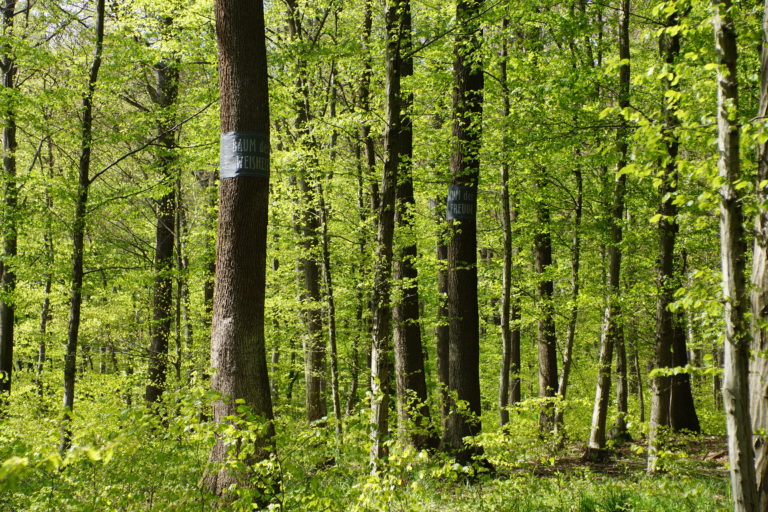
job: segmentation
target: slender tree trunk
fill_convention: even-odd
[[[574,173],[576,185],[576,200],[575,204],[571,254],[571,298],[565,347],[563,351],[562,365],[558,388],[560,396],[564,400],[567,395],[572,359],[572,354],[578,317],[578,301],[580,290],[580,278],[579,274],[580,268],[581,242],[581,225],[583,205],[583,180],[581,167],[577,164]],[[557,412],[555,425],[559,429],[564,426],[562,406]],[[578,150],[576,156],[578,159],[581,155]]]
[[[386,3],[385,18],[387,36],[386,53],[386,118],[384,171],[381,187],[381,202],[378,214],[375,267],[371,302],[373,307],[373,327],[371,365],[372,404],[371,417],[371,446],[370,459],[373,472],[377,471],[380,459],[386,455],[385,443],[388,436],[388,417],[390,385],[389,356],[391,352],[390,325],[390,296],[392,269],[395,202],[401,151],[400,142],[402,95],[400,82],[401,64],[401,42],[404,36],[404,7],[406,0],[392,0]]]
[[[436,241],[437,279],[438,304],[436,314],[437,318],[436,333],[436,347],[438,394],[442,431],[446,429],[450,405],[448,399],[449,367],[449,324],[448,319],[449,315],[447,306],[448,276],[447,266],[448,248],[446,244],[447,227],[444,220],[446,208],[444,199],[438,198],[435,202],[435,212],[438,217],[438,232]]]
[[[556,341],[556,332],[553,301],[554,291],[554,282],[551,277],[545,277],[552,263],[552,246],[550,230],[550,210],[542,196],[544,188],[544,179],[541,175],[537,181],[538,197],[536,209],[538,231],[534,237],[534,262],[535,272],[539,276],[536,291],[536,300],[539,309],[538,316],[537,340],[538,354],[538,385],[539,397],[547,399],[554,398],[558,393],[558,383]],[[541,409],[539,425],[542,432],[550,432],[555,426],[554,420],[555,412],[554,403],[545,402]],[[545,170],[539,170],[543,174]]]
[[[610,227],[611,244],[608,249],[607,303],[603,320],[598,367],[598,378],[588,450],[590,456],[599,458],[604,456],[606,437],[606,424],[611,382],[611,366],[613,351],[618,339],[623,337],[623,323],[621,319],[620,288],[622,225],[624,214],[624,195],[626,184],[626,174],[619,174],[614,185],[611,210]],[[619,22],[619,54],[622,64],[619,69],[619,106],[622,110],[629,107],[630,68],[629,33],[630,0],[622,0],[622,6]],[[617,151],[619,155],[617,174],[626,166],[628,159],[628,125],[623,119],[617,132]]]
[[[752,351],[755,355],[750,364],[750,373],[751,411],[754,448],[759,510],[768,510],[768,438],[759,432],[768,432],[768,359],[765,355],[768,350],[768,266],[768,210],[762,207],[755,219],[755,234],[753,254],[751,304],[752,308]],[[762,28],[762,41],[760,59],[761,70],[760,83],[760,99],[757,119],[765,119],[768,114],[768,5],[764,5]],[[768,141],[757,146],[758,168],[756,185],[758,204],[764,205],[768,197],[768,192],[764,186],[760,186],[768,177]]]
[[[364,312],[367,308],[368,303],[362,287],[358,287],[356,294],[356,304],[355,317],[358,334],[353,337],[351,348],[350,384],[346,407],[346,411],[349,416],[353,411],[358,399],[358,394],[360,370],[360,339],[371,339],[370,324],[366,319]],[[365,270],[367,259],[368,232],[366,228],[370,210],[365,206],[364,199],[365,195],[364,190],[365,177],[361,163],[361,152],[360,143],[355,143],[355,151],[357,166],[357,206],[359,214],[360,226],[357,240],[360,262],[357,273],[358,282],[365,282]]]
[[[175,226],[177,214],[175,186],[177,175],[176,133],[170,130],[176,123],[174,111],[178,93],[179,72],[177,63],[170,60],[165,60],[155,65],[157,87],[150,89],[152,98],[159,110],[157,129],[161,135],[157,142],[159,147],[157,158],[165,189],[163,194],[156,203],[156,243],[155,250],[152,334],[148,365],[148,382],[145,392],[145,398],[149,405],[160,400],[166,384],[170,330],[172,322],[172,304],[174,251],[176,231]],[[165,18],[162,23],[168,28],[171,24],[171,18]]]
[[[451,159],[451,180],[447,203],[447,214],[449,233],[448,260],[449,377],[448,382],[451,407],[442,441],[444,449],[455,452],[460,460],[466,461],[478,450],[464,443],[464,437],[477,435],[481,430],[480,416],[481,412],[479,372],[479,320],[477,290],[477,221],[476,216],[482,127],[483,93],[484,79],[481,58],[481,29],[478,17],[483,7],[483,0],[459,0],[456,9],[457,29],[455,39],[453,73],[453,145]],[[459,410],[456,400],[467,404]]]
[[[10,395],[12,382],[15,315],[14,297],[16,284],[16,277],[13,260],[17,253],[18,221],[17,217],[18,195],[16,171],[16,105],[9,94],[2,114],[3,134],[4,209],[2,222],[3,254],[0,264],[0,288],[2,295],[0,302],[0,414],[2,414],[4,395]],[[14,51],[7,41],[0,49],[0,70],[5,91],[12,91],[16,86],[15,81],[17,70]],[[2,9],[2,36],[9,42],[12,37],[16,0],[5,0]]]
[[[61,439],[60,452],[67,452],[71,445],[71,415],[74,405],[77,349],[81,316],[84,252],[84,238],[87,219],[87,208],[90,183],[90,167],[92,144],[93,99],[102,57],[104,30],[105,0],[97,0],[96,11],[96,36],[94,53],[88,76],[88,84],[82,100],[82,115],[80,139],[80,155],[78,171],[78,181],[72,237],[73,241],[72,266],[70,293],[70,309],[64,371],[63,415],[61,425]]]
[[[311,423],[327,417],[327,410],[325,392],[325,344],[323,339],[321,280],[321,267],[318,262],[320,242],[320,214],[316,189],[316,144],[309,130],[308,123],[310,119],[309,88],[307,77],[306,62],[300,58],[295,65],[297,71],[295,102],[296,117],[294,123],[305,168],[299,173],[298,180],[301,207],[300,224],[301,245],[303,249],[299,265],[303,274],[303,282],[301,298],[304,320],[307,330],[304,342],[306,400],[307,420]],[[287,4],[288,8],[288,28],[291,39],[295,44],[303,41],[302,16],[298,3],[294,0],[289,0]]]
[[[732,495],[736,512],[757,512],[758,506],[749,402],[749,360],[750,334],[745,319],[748,301],[745,279],[745,261],[746,255],[741,198],[734,185],[740,177],[737,62],[736,34],[731,14],[732,0],[713,0],[715,44],[719,60],[718,75],[718,169],[722,184],[720,188],[720,232],[725,324],[723,395],[726,415]]]
[[[211,358],[214,369],[213,387],[222,397],[214,406],[214,421],[219,426],[229,416],[238,414],[238,403],[242,403],[265,424],[264,428],[250,431],[248,440],[217,438],[209,459],[210,467],[201,481],[213,494],[224,494],[235,484],[239,487],[259,487],[260,495],[269,494],[269,479],[250,473],[250,465],[271,456],[274,428],[264,334],[264,312],[269,183],[269,109],[263,4],[260,0],[245,3],[234,0],[215,0],[221,104],[222,160],[231,162],[221,172],[214,309],[211,344]],[[246,464],[241,473],[222,465],[231,458],[243,460]],[[263,496],[257,505],[266,505]],[[259,162],[252,166],[247,161]]]
[[[317,182],[317,195],[319,202],[319,207],[321,230],[322,254],[322,264],[325,300],[327,309],[329,344],[331,368],[331,383],[332,399],[336,423],[335,427],[337,435],[341,438],[342,430],[342,417],[341,400],[339,386],[339,376],[337,342],[336,313],[333,284],[331,271],[330,250],[330,238],[328,232],[328,211],[321,182]]]
[[[512,352],[512,332],[510,326],[512,262],[512,236],[509,179],[509,165],[505,160],[501,167],[502,222],[503,236],[502,292],[501,303],[502,356],[499,383],[499,406],[500,424],[503,428],[509,421],[509,413],[510,379]],[[507,79],[507,42],[505,37],[502,41],[502,46],[500,60],[500,80],[502,88],[503,115],[505,119],[509,117],[511,111]],[[502,23],[502,33],[505,34],[508,26],[508,18],[503,18]],[[504,149],[506,149],[507,137],[506,132],[503,137]]]

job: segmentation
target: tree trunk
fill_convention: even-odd
[[[750,334],[745,319],[748,302],[745,278],[745,261],[746,255],[741,198],[734,185],[740,178],[738,97],[736,32],[731,14],[732,0],[713,0],[715,44],[719,60],[718,75],[718,169],[722,184],[720,188],[720,232],[725,324],[723,395],[726,415],[732,495],[736,512],[756,512],[758,507],[749,401],[749,360]]]
[[[677,158],[679,148],[678,133],[680,122],[676,115],[677,103],[671,103],[665,94],[662,105],[662,114],[664,119],[663,142],[667,153],[660,188],[661,201],[659,211],[661,218],[658,225],[659,241],[658,273],[657,282],[658,290],[656,312],[656,368],[664,371],[672,366],[672,348],[675,336],[675,328],[673,314],[668,308],[674,299],[674,292],[679,284],[674,275],[674,251],[678,228],[677,215],[677,207],[674,202],[678,179]],[[657,433],[659,428],[670,424],[670,394],[671,376],[662,374],[652,378],[652,398],[649,433],[648,472],[652,473],[656,470],[658,446]],[[681,39],[679,33],[670,35],[665,32],[660,38],[659,43],[660,53],[671,74],[674,65],[679,56]],[[673,11],[664,22],[667,27],[676,27],[679,23],[679,13]],[[664,91],[678,91],[679,87],[673,79],[668,77],[663,80]]]
[[[502,357],[499,382],[499,407],[500,423],[502,427],[509,422],[509,411],[510,379],[512,352],[512,332],[510,328],[512,261],[512,238],[511,215],[509,185],[509,164],[505,161],[501,167],[502,224],[503,234],[502,294],[501,301],[501,313]],[[502,41],[500,61],[500,80],[502,88],[503,115],[505,119],[509,117],[511,111],[507,78],[507,42],[505,37]],[[509,20],[505,17],[502,21],[502,33],[506,32]],[[503,139],[504,149],[506,149],[507,136],[505,132]]]
[[[768,210],[762,207],[755,219],[755,237],[753,249],[752,284],[751,300],[752,312],[752,351],[756,357],[750,362],[750,379],[752,432],[768,432],[768,359],[765,355],[768,350],[768,266]],[[768,441],[765,434],[753,434],[759,510],[768,510]],[[764,5],[762,28],[762,41],[760,59],[761,72],[760,81],[760,100],[757,118],[764,120],[768,114],[768,5]],[[764,205],[768,198],[766,187],[760,186],[768,177],[768,141],[757,146],[757,197],[759,205]]]
[[[696,411],[691,386],[691,375],[687,373],[679,373],[671,376],[669,411],[670,427],[677,431],[685,430],[697,433],[701,431],[700,425]],[[687,331],[684,312],[678,311],[673,314],[674,327],[673,340],[672,365],[677,368],[684,368],[689,364],[686,339]]]
[[[160,137],[157,142],[159,147],[157,158],[165,189],[163,194],[156,202],[156,243],[155,250],[152,334],[148,365],[148,382],[145,392],[145,400],[151,404],[159,401],[165,388],[168,359],[169,338],[172,319],[172,300],[176,213],[176,200],[175,185],[177,174],[176,133],[170,129],[177,123],[174,112],[178,94],[179,71],[176,61],[165,60],[155,65],[157,85],[151,96],[159,111],[157,126]],[[170,18],[164,18],[163,25],[169,28],[172,22]]]
[[[371,414],[371,444],[370,460],[373,472],[377,472],[380,459],[386,455],[385,443],[388,436],[388,417],[390,385],[389,355],[391,351],[390,326],[390,295],[392,270],[395,200],[401,152],[400,147],[401,114],[402,100],[400,78],[402,57],[400,43],[404,35],[404,6],[408,0],[392,0],[386,3],[385,17],[387,37],[386,50],[386,118],[384,171],[381,187],[381,202],[378,214],[375,267],[371,304],[373,308],[373,328],[371,358],[372,407]]]
[[[296,63],[295,97],[294,102],[296,113],[294,124],[304,166],[298,177],[301,210],[299,231],[301,238],[302,252],[299,264],[303,274],[303,282],[301,298],[304,320],[307,331],[304,341],[306,404],[307,420],[311,423],[327,417],[327,410],[325,392],[325,346],[323,338],[322,309],[322,296],[320,288],[321,270],[318,260],[320,241],[320,215],[316,190],[316,144],[309,131],[308,123],[310,119],[309,86],[307,79],[306,63],[300,58]],[[296,0],[289,0],[287,4],[288,8],[288,26],[291,39],[294,43],[301,43],[303,37],[300,8]]]
[[[549,231],[550,219],[550,211],[543,197],[544,183],[544,177],[540,176],[537,180],[538,197],[536,209],[538,231],[534,236],[534,262],[535,272],[539,276],[536,289],[536,301],[538,305],[538,322],[537,335],[538,357],[538,385],[539,397],[548,399],[542,406],[540,416],[539,425],[541,432],[549,432],[555,428],[554,418],[555,412],[554,404],[550,400],[558,394],[558,381],[556,343],[556,332],[553,301],[554,291],[554,283],[551,277],[545,277],[552,263],[552,248],[551,235]],[[542,174],[546,171],[539,169]]]
[[[64,374],[63,414],[61,424],[61,439],[60,452],[67,452],[71,445],[71,415],[74,403],[77,349],[81,316],[84,252],[84,239],[86,224],[88,197],[90,185],[90,166],[92,143],[93,99],[102,59],[104,28],[105,0],[97,0],[95,49],[89,72],[88,83],[82,101],[82,114],[80,140],[80,155],[78,171],[78,181],[72,237],[73,241],[72,266],[70,293],[70,311],[65,359]]]
[[[611,382],[611,366],[613,351],[618,338],[623,338],[623,324],[621,319],[620,286],[622,228],[624,213],[624,196],[626,184],[626,174],[619,174],[628,162],[628,123],[622,118],[617,134],[617,149],[619,160],[617,164],[617,177],[614,186],[611,210],[610,225],[611,244],[608,248],[607,302],[602,327],[598,368],[598,379],[588,449],[588,454],[601,458],[605,449],[606,435],[606,422]],[[622,0],[622,6],[619,22],[619,56],[622,62],[619,71],[619,106],[622,110],[629,107],[630,68],[629,31],[630,0]]]
[[[572,359],[572,354],[578,317],[578,301],[580,290],[580,278],[579,274],[580,268],[581,242],[581,225],[583,205],[583,180],[581,166],[577,163],[574,173],[576,184],[576,195],[571,253],[571,296],[565,348],[563,352],[561,373],[558,388],[560,396],[564,401],[567,395]],[[556,421],[556,428],[560,429],[564,424],[562,407],[557,410]],[[578,150],[576,154],[577,160],[582,154]]]
[[[437,278],[437,285],[438,303],[436,315],[436,358],[438,389],[438,398],[442,431],[446,429],[449,412],[448,390],[449,376],[449,330],[447,301],[448,283],[448,275],[447,266],[448,248],[446,244],[447,226],[444,220],[446,205],[443,199],[439,198],[434,201],[434,210],[438,218],[438,232],[436,242]]]
[[[322,184],[318,179],[317,188],[321,228],[322,258],[322,264],[325,300],[327,309],[329,344],[331,364],[331,382],[332,400],[336,422],[335,427],[337,434],[341,440],[342,428],[342,414],[339,384],[339,374],[337,344],[336,313],[330,256],[330,240],[328,232],[328,210],[325,200]]]
[[[400,299],[393,307],[394,340],[397,393],[398,419],[401,433],[418,449],[437,445],[437,441],[431,429],[431,424],[424,365],[424,356],[419,319],[419,305],[418,274],[415,264],[418,256],[413,229],[413,219],[415,204],[412,174],[413,142],[411,112],[413,101],[413,92],[401,93],[401,105],[399,142],[400,162],[396,195],[395,224],[403,239],[398,248],[394,263],[393,279],[400,290]],[[402,22],[400,50],[402,56],[400,76],[407,79],[413,75],[413,57],[409,55],[412,49],[410,0],[403,0],[400,5]]]
[[[17,253],[18,222],[17,217],[18,193],[16,171],[16,105],[9,95],[2,115],[3,135],[4,209],[2,222],[3,253],[0,269],[0,288],[2,295],[0,302],[0,414],[2,414],[4,395],[10,395],[12,383],[15,316],[14,298],[16,283],[16,278],[13,260]],[[9,93],[16,87],[15,80],[17,70],[14,51],[9,42],[2,44],[0,60],[3,87]],[[6,41],[12,40],[16,0],[5,0],[2,9],[2,33]]]
[[[270,480],[250,472],[250,465],[271,456],[274,429],[264,334],[264,312],[269,182],[269,109],[263,4],[260,0],[245,3],[232,0],[216,0],[215,7],[221,99],[222,165],[221,172],[214,309],[211,344],[211,358],[214,369],[213,387],[223,398],[214,403],[214,421],[219,426],[229,416],[238,415],[238,402],[250,408],[250,412],[266,423],[265,428],[249,431],[249,446],[242,459],[246,466],[241,471],[219,466],[232,458],[237,459],[245,441],[241,438],[233,439],[217,438],[209,459],[210,468],[203,477],[203,483],[213,494],[222,495],[234,485],[248,488],[258,486],[262,496],[269,491]],[[265,505],[263,497],[258,505]]]
[[[477,435],[481,430],[480,416],[481,412],[479,372],[479,325],[477,287],[477,221],[476,216],[482,127],[483,93],[484,79],[481,58],[481,27],[478,19],[483,7],[482,0],[459,0],[456,9],[457,32],[455,38],[453,72],[453,145],[451,159],[451,180],[447,203],[447,216],[449,229],[448,258],[449,375],[448,385],[451,407],[442,441],[444,448],[457,454],[459,460],[466,462],[478,449],[464,444],[464,437]],[[455,400],[466,403],[461,409]]]

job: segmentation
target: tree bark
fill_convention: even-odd
[[[768,432],[768,359],[766,355],[768,348],[768,210],[762,207],[755,218],[755,237],[753,249],[752,284],[751,300],[752,312],[752,351],[755,355],[750,364],[750,409],[752,420],[753,440],[759,511],[768,509],[768,441],[764,432]],[[768,5],[764,5],[762,25],[762,41],[760,57],[760,89],[758,119],[765,119],[768,114]],[[757,197],[759,205],[764,205],[768,199],[768,193],[765,186],[761,186],[768,178],[768,141],[757,146]]]
[[[309,130],[308,123],[311,116],[306,64],[300,57],[296,62],[295,103],[296,115],[294,125],[305,169],[300,170],[298,178],[301,210],[299,229],[303,251],[300,257],[299,266],[303,275],[301,298],[304,320],[307,331],[304,341],[306,408],[307,420],[311,423],[327,417],[327,409],[325,393],[325,362],[326,352],[323,337],[322,310],[322,296],[320,287],[321,267],[318,261],[320,243],[320,215],[316,190],[316,144]],[[300,8],[296,0],[288,0],[288,26],[291,39],[294,43],[300,43],[303,39]]]
[[[93,101],[98,75],[102,60],[104,29],[105,0],[97,0],[96,11],[96,37],[93,58],[89,71],[88,82],[82,101],[82,115],[80,139],[80,154],[78,172],[78,181],[73,230],[72,271],[70,289],[70,310],[64,370],[63,414],[61,424],[61,437],[60,452],[67,452],[71,445],[71,415],[74,405],[77,349],[81,316],[84,252],[84,238],[87,219],[87,209],[90,184],[90,167],[92,144]]]
[[[4,211],[2,220],[3,256],[0,265],[0,288],[2,295],[0,302],[0,415],[3,408],[4,395],[10,395],[12,386],[15,312],[14,298],[16,283],[16,277],[13,260],[17,253],[18,222],[17,215],[18,195],[16,171],[16,105],[9,95],[2,115],[3,129]],[[5,91],[12,91],[16,86],[15,81],[17,70],[14,51],[10,43],[5,42],[0,50],[0,70]],[[2,9],[2,33],[8,42],[12,39],[16,0],[5,0]]]
[[[678,179],[677,160],[679,145],[677,130],[681,126],[676,114],[677,104],[671,103],[665,94],[662,105],[662,113],[664,120],[663,141],[666,151],[660,190],[661,200],[659,211],[661,218],[658,225],[659,239],[659,248],[657,285],[658,289],[656,311],[656,368],[664,371],[672,366],[672,348],[675,336],[675,328],[673,314],[668,308],[674,299],[674,292],[679,284],[674,274],[674,251],[678,228],[677,215],[677,207],[674,202]],[[648,473],[656,471],[658,445],[657,434],[658,428],[670,425],[670,415],[671,377],[661,373],[652,379],[652,397],[649,432]],[[670,73],[674,72],[674,65],[679,56],[681,40],[679,33],[665,33],[661,35],[659,42],[660,53]],[[679,23],[679,13],[673,11],[665,21],[665,27],[676,27]],[[673,79],[666,77],[663,81],[664,91],[676,91],[680,88]]]
[[[749,362],[750,332],[745,320],[748,301],[745,279],[745,261],[746,255],[741,198],[734,185],[740,178],[737,61],[736,33],[731,15],[732,0],[712,0],[715,43],[719,64],[717,77],[718,87],[718,170],[722,183],[720,190],[720,231],[725,329],[723,391],[728,439],[732,496],[736,512],[757,512],[758,506],[749,402]]]
[[[623,323],[621,319],[620,286],[621,261],[622,255],[621,246],[623,235],[622,226],[624,214],[624,196],[626,184],[626,175],[620,173],[628,161],[628,128],[626,120],[622,119],[617,134],[617,151],[619,158],[617,165],[617,177],[614,185],[610,219],[610,228],[611,244],[608,249],[607,303],[603,320],[600,355],[598,365],[598,380],[594,405],[588,452],[598,457],[602,456],[605,449],[606,435],[606,422],[611,382],[611,358],[618,339],[623,345]],[[619,56],[622,63],[619,68],[619,106],[622,110],[629,107],[630,81],[629,21],[630,11],[630,0],[623,0],[619,21]]]
[[[267,366],[264,333],[264,312],[269,182],[269,163],[268,156],[257,174],[222,178],[220,186],[215,290],[211,345],[211,359],[216,372],[212,381],[214,390],[221,394],[221,399],[214,403],[214,421],[218,425],[226,421],[226,417],[239,414],[239,403],[244,405],[265,424],[256,437],[247,441],[250,445],[242,472],[222,466],[226,461],[237,457],[245,442],[242,438],[234,439],[217,438],[209,459],[209,467],[201,482],[213,493],[221,496],[235,484],[239,487],[259,487],[261,497],[268,495],[270,482],[249,472],[250,465],[271,456],[274,431],[272,406]],[[262,1],[242,2],[234,0],[216,0],[215,5],[221,102],[220,122],[222,134],[242,132],[258,135],[261,156],[269,155],[262,146],[268,145],[270,129],[264,16]],[[267,498],[259,498],[260,506]]]
[[[444,449],[455,452],[459,460],[467,461],[478,450],[464,443],[464,437],[477,435],[481,430],[480,416],[481,412],[479,375],[479,325],[477,287],[477,221],[476,217],[482,126],[483,94],[484,80],[481,57],[481,32],[478,18],[483,6],[482,0],[459,0],[456,9],[457,30],[455,38],[453,72],[453,145],[451,159],[451,185],[447,204],[449,235],[447,260],[448,264],[449,373],[448,385],[451,407],[442,441]],[[467,407],[458,407],[463,402]]]
[[[150,405],[160,400],[165,387],[168,362],[168,351],[170,331],[172,320],[172,305],[174,250],[176,233],[176,202],[175,183],[177,176],[176,132],[171,130],[176,123],[175,108],[178,94],[179,72],[177,63],[172,60],[165,60],[155,65],[155,70],[157,81],[152,98],[159,110],[158,115],[157,129],[159,133],[157,162],[165,189],[163,195],[156,202],[156,241],[155,250],[152,331],[148,365],[148,382],[145,392],[145,399]],[[172,19],[166,17],[163,21],[163,26],[170,27]]]
[[[385,442],[389,434],[388,419],[390,384],[389,356],[391,352],[390,323],[390,304],[396,188],[401,155],[400,142],[402,95],[400,80],[402,56],[401,45],[405,25],[403,17],[405,0],[392,0],[387,2],[385,10],[385,23],[387,35],[386,50],[386,118],[384,171],[381,186],[381,201],[378,213],[375,267],[371,302],[373,309],[373,327],[371,357],[371,384],[372,390],[370,463],[374,473],[378,470],[380,461],[386,454]]]
[[[499,383],[499,406],[500,424],[503,428],[509,421],[510,376],[512,359],[512,332],[510,326],[512,262],[512,236],[509,179],[509,164],[505,161],[501,167],[502,228],[503,232],[502,294],[501,301],[501,312],[502,356]],[[499,76],[502,89],[503,115],[505,119],[509,117],[511,111],[507,78],[507,42],[505,37],[502,41]],[[509,20],[505,17],[502,21],[502,33],[506,32]],[[503,139],[504,148],[506,150],[507,136],[505,132]]]
[[[571,367],[573,358],[572,354],[578,317],[578,301],[580,290],[581,227],[583,204],[583,180],[581,168],[578,163],[574,171],[574,176],[576,184],[576,191],[571,253],[571,294],[569,310],[569,315],[565,346],[563,352],[562,365],[558,388],[561,397],[564,401],[567,395]],[[559,430],[563,425],[563,412],[562,407],[557,410],[555,425]],[[581,157],[580,151],[577,151],[576,158]]]
[[[398,246],[394,264],[393,279],[400,291],[400,300],[393,305],[394,340],[397,393],[398,421],[401,432],[418,450],[437,445],[437,440],[432,431],[426,383],[419,311],[418,273],[415,264],[418,255],[414,235],[413,217],[415,205],[414,190],[412,175],[413,139],[411,114],[413,99],[413,92],[401,92],[401,111],[399,125],[399,162],[395,217],[396,228],[404,237]],[[410,0],[403,0],[400,7],[402,24],[400,45],[401,61],[400,77],[407,79],[413,75],[413,58],[410,54],[412,47]]]
[[[555,406],[550,400],[558,394],[558,381],[556,343],[556,331],[553,300],[554,292],[554,282],[551,276],[547,276],[547,272],[552,264],[552,246],[550,228],[550,210],[543,197],[544,183],[544,170],[540,169],[541,175],[537,179],[538,198],[536,208],[536,216],[538,231],[534,236],[534,269],[537,275],[536,300],[538,307],[537,337],[538,359],[538,387],[539,397],[546,400],[542,405],[539,422],[541,432],[549,432],[554,429]]]

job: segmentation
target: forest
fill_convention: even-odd
[[[768,0],[359,0],[0,0],[0,119],[3,159],[0,174],[0,510],[5,511],[518,511],[768,511]]]

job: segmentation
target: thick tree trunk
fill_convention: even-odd
[[[70,291],[70,311],[67,342],[64,364],[64,384],[63,405],[64,409],[61,425],[61,439],[60,452],[67,452],[71,445],[71,415],[74,405],[75,378],[78,340],[81,316],[84,252],[84,238],[87,219],[87,208],[90,183],[90,166],[92,146],[93,99],[102,59],[104,28],[105,0],[97,0],[95,49],[89,72],[88,83],[82,102],[82,115],[80,139],[80,155],[78,171],[78,181],[72,237],[73,241],[72,268]]]
[[[719,60],[718,75],[718,169],[722,184],[720,188],[720,230],[725,326],[723,394],[726,415],[732,495],[736,512],[757,512],[758,506],[752,439],[752,425],[749,404],[749,360],[750,334],[745,319],[748,303],[745,279],[745,261],[746,255],[741,198],[734,185],[740,178],[738,97],[736,32],[731,14],[732,0],[713,0],[715,44]]]
[[[156,202],[156,243],[155,247],[152,333],[148,365],[148,382],[145,392],[145,399],[150,404],[159,401],[165,388],[168,362],[168,351],[170,331],[172,320],[172,304],[174,251],[176,231],[176,205],[175,182],[178,177],[175,132],[170,130],[176,123],[174,109],[178,94],[179,71],[176,62],[167,60],[159,63],[155,66],[157,84],[152,95],[154,102],[159,110],[157,127],[160,137],[157,142],[159,147],[157,156],[158,166],[161,172],[165,189],[163,194]],[[170,26],[171,20],[166,18],[163,25]]]
[[[13,260],[17,253],[17,212],[18,194],[16,172],[16,109],[12,96],[8,96],[2,116],[3,130],[2,135],[3,139],[4,207],[2,222],[3,254],[0,264],[0,288],[2,295],[0,302],[0,414],[2,414],[4,395],[10,395],[12,385],[15,311],[14,298],[16,283],[16,277]],[[8,42],[2,45],[0,60],[0,70],[5,91],[11,91],[16,87],[15,80],[17,70],[14,51]],[[12,39],[16,0],[5,0],[2,9],[2,35],[8,41]]]
[[[600,457],[605,448],[606,436],[606,423],[611,381],[611,366],[613,351],[618,339],[623,339],[623,323],[621,319],[620,287],[622,228],[624,213],[624,196],[626,184],[626,175],[619,172],[627,165],[628,151],[628,129],[626,121],[623,119],[617,132],[617,150],[619,157],[617,165],[617,177],[614,185],[611,210],[610,223],[611,244],[608,249],[607,303],[603,320],[600,355],[598,365],[598,378],[588,451],[593,456]],[[622,64],[619,69],[619,107],[623,109],[629,106],[630,67],[629,38],[630,0],[622,0],[622,7],[619,20],[619,54]]]
[[[755,237],[753,249],[752,284],[751,300],[752,312],[752,351],[755,355],[750,364],[750,393],[752,428],[753,432],[768,432],[768,357],[764,354],[768,353],[768,265],[768,210],[762,207],[755,219]],[[755,452],[755,465],[759,506],[759,510],[768,510],[768,440],[765,435],[757,433],[753,437],[753,444]],[[760,100],[757,118],[764,120],[768,114],[768,5],[764,5],[762,28],[762,42],[760,58],[761,73],[760,82]],[[756,188],[758,203],[763,206],[768,199],[767,188],[759,185],[768,179],[768,142],[758,145],[757,152],[758,161],[757,184]]]
[[[390,377],[389,358],[391,351],[390,322],[390,300],[396,191],[401,152],[400,147],[401,114],[402,100],[400,78],[402,57],[400,43],[404,35],[404,7],[408,0],[392,0],[386,3],[385,18],[387,35],[386,56],[386,118],[384,170],[381,187],[381,202],[378,214],[375,266],[371,304],[373,308],[373,328],[371,356],[372,409],[371,414],[371,444],[370,460],[373,472],[378,470],[380,459],[386,455],[385,443],[389,433],[389,423]]]
[[[677,207],[674,201],[678,177],[677,160],[679,146],[677,130],[681,124],[676,115],[677,105],[669,100],[665,94],[662,109],[664,124],[663,131],[666,156],[660,191],[661,199],[659,210],[661,217],[658,225],[659,241],[656,318],[656,368],[664,371],[672,366],[672,347],[674,343],[675,331],[673,314],[668,308],[674,299],[674,293],[678,283],[674,273],[674,254],[677,230]],[[652,379],[653,392],[651,406],[649,434],[648,464],[647,469],[650,474],[656,470],[658,446],[658,429],[669,425],[671,376],[661,374]],[[664,32],[659,41],[660,53],[671,74],[675,62],[679,55],[681,42],[679,33],[671,35]],[[665,91],[676,91],[680,88],[672,78],[664,78],[663,83]],[[666,17],[665,26],[674,27],[679,24],[679,14],[675,12]]]
[[[691,376],[688,372],[671,375],[670,392],[669,413],[670,427],[677,431],[685,430],[698,433],[701,431],[700,425],[696,411],[691,385]],[[689,364],[686,339],[687,331],[684,312],[678,311],[673,314],[674,330],[673,338],[672,367],[683,368]]]
[[[484,77],[480,55],[481,45],[481,32],[478,18],[483,6],[482,0],[459,0],[456,9],[457,28],[454,47],[453,132],[454,145],[451,157],[451,181],[447,204],[447,217],[449,224],[448,259],[449,376],[448,388],[452,395],[449,399],[452,403],[442,441],[444,448],[457,454],[459,460],[467,461],[478,449],[464,444],[464,437],[477,435],[481,430],[480,416],[481,412],[479,372],[479,325],[477,287],[477,222],[476,215],[481,143]],[[455,400],[466,403],[466,407],[459,408]]]
[[[264,338],[264,312],[269,183],[269,110],[263,5],[260,0],[245,3],[232,0],[216,0],[215,5],[221,102],[222,156],[230,156],[236,167],[226,174],[223,166],[220,188],[216,270],[211,348],[211,360],[216,371],[212,387],[223,397],[213,405],[216,425],[226,421],[226,417],[238,414],[238,402],[250,408],[250,412],[266,423],[264,428],[250,431],[246,449],[244,439],[217,439],[210,456],[210,468],[203,477],[203,483],[213,494],[222,495],[235,483],[239,487],[260,487],[261,493],[268,493],[271,482],[262,475],[250,474],[250,465],[270,456],[274,426]],[[237,457],[245,449],[243,460],[246,464],[241,472],[221,466],[226,461]],[[243,152],[234,141],[240,140],[253,158],[237,159]],[[258,160],[256,167],[242,165],[244,160]]]
[[[413,229],[413,219],[415,203],[412,173],[413,141],[411,113],[414,93],[402,93],[399,138],[400,163],[396,196],[395,224],[402,237],[394,262],[393,279],[400,291],[400,299],[393,307],[394,340],[399,430],[418,450],[437,445],[437,439],[432,431],[428,401],[419,313],[418,273],[415,265],[418,254]],[[410,0],[405,0],[401,3],[402,35],[400,42],[401,62],[400,76],[407,79],[413,75],[413,57],[408,55],[412,49]]]

